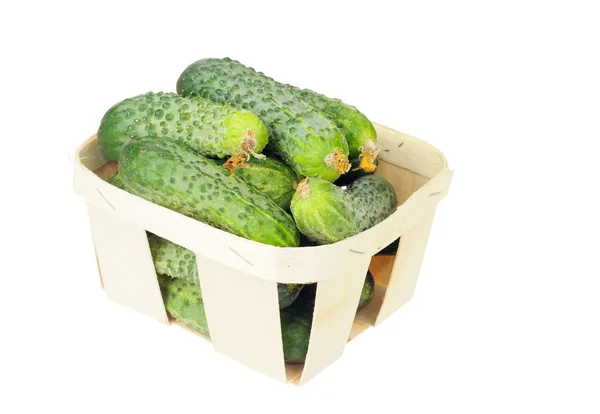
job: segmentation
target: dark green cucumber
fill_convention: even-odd
[[[98,138],[101,150],[110,161],[117,161],[124,145],[133,139],[144,137],[163,137],[180,141],[189,146],[202,155],[209,157],[221,158],[243,154],[260,153],[268,142],[267,130],[261,120],[251,112],[222,105],[198,97],[185,98],[172,93],[149,93],[124,100],[110,108],[103,117],[98,132]]]
[[[292,86],[288,85],[299,97],[317,108],[335,122],[339,130],[345,137],[348,143],[349,151],[349,157],[357,159],[362,162],[361,166],[367,171],[375,171],[375,166],[373,163],[378,153],[376,146],[377,135],[375,129],[369,119],[354,107],[345,103],[338,99],[330,98],[326,96],[307,89],[302,90]]]
[[[339,186],[346,186],[362,176],[373,174],[374,171],[367,171],[360,167],[361,159],[354,158],[350,160],[351,167],[349,171],[345,174],[341,176],[334,183]],[[375,167],[376,167],[378,163],[378,159],[376,157],[372,162]]]
[[[303,288],[304,284],[289,284],[277,283],[278,290],[279,306],[281,310],[293,304],[297,298]]]
[[[308,178],[302,181],[298,186],[291,203],[291,210],[297,226],[301,233],[311,240],[319,244],[333,243],[355,235],[367,229],[384,220],[396,210],[397,202],[394,189],[386,180],[379,176],[367,175],[356,180],[344,190],[332,183],[316,178]]]
[[[309,295],[304,295],[290,306],[280,311],[280,317],[284,358],[287,363],[304,363],[305,361],[309,343],[314,306],[314,292],[311,299]]]
[[[230,175],[228,171],[214,161],[198,154],[185,145],[176,141],[153,138],[140,138],[129,143],[123,148],[119,161],[119,173],[127,191],[160,205],[241,237],[270,245],[286,247],[294,247],[299,245],[299,234],[292,217],[283,210],[270,198],[238,177]]]
[[[288,209],[293,195],[299,180],[293,170],[282,162],[270,157],[262,159],[253,158],[246,163],[246,166],[239,166],[232,172],[245,181],[253,185],[262,192],[271,197],[284,210]]]
[[[192,64],[185,69],[177,81],[177,92],[184,96],[201,96],[216,102],[252,111],[264,122],[269,132],[269,149],[302,176],[315,176],[332,182],[348,170],[348,143],[332,121],[324,114],[297,97],[289,88],[238,62],[226,59],[203,59]]]
[[[371,299],[374,292],[374,286],[375,284],[373,276],[370,271],[368,271],[366,277],[361,293],[358,308],[359,309],[365,306]]]
[[[158,275],[158,280],[162,295],[165,308],[169,315],[190,328],[200,332],[206,336],[209,336],[209,331],[200,286],[182,278],[175,279],[162,275]]]

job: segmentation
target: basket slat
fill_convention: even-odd
[[[361,266],[351,267],[340,265],[339,272],[340,276],[323,280],[318,283],[309,346],[304,368],[300,382],[301,386],[334,361],[340,357],[349,337],[371,257],[366,255]]]
[[[428,239],[435,212],[435,208],[431,208],[423,217],[419,223],[403,233],[400,242],[397,254],[383,301],[375,323],[376,325],[380,323],[412,298],[415,288]]]
[[[277,283],[249,275],[197,254],[197,264],[211,340],[216,350],[256,370],[285,383],[286,378],[280,322]]]
[[[87,203],[88,211],[91,223],[92,234],[104,289],[111,300],[130,307],[163,323],[168,323],[168,321],[148,243],[146,231],[91,203]]]

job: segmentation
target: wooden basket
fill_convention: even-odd
[[[395,188],[399,205],[396,212],[378,225],[355,236],[333,244],[313,247],[283,248],[263,244],[235,236],[123,191],[104,181],[99,173],[108,164],[99,148],[97,137],[93,136],[78,149],[74,171],[74,190],[86,200],[102,285],[111,300],[129,306],[163,323],[170,323],[162,299],[148,243],[146,230],[195,252],[211,340],[215,349],[277,380],[304,384],[340,356],[346,343],[369,327],[380,323],[412,297],[437,204],[448,192],[452,174],[442,153],[427,143],[375,123],[380,151],[377,174],[385,177]],[[278,283],[318,283],[308,354],[304,365],[284,364],[277,289]],[[375,294],[369,304],[357,313],[356,309],[368,267],[376,280]],[[400,244],[395,256],[373,256],[400,236]]]

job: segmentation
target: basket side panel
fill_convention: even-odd
[[[93,238],[103,285],[108,297],[115,302],[131,307],[163,323],[168,322],[149,247],[145,230],[136,226],[101,208],[91,203],[87,203],[88,213],[90,218]]]
[[[329,278],[318,282],[309,346],[304,368],[300,382],[301,386],[341,356],[345,345],[348,340],[356,313],[361,291],[363,286],[371,257],[365,254],[363,262],[360,266],[340,266],[339,277]]]
[[[197,263],[211,340],[216,350],[254,369],[282,382],[286,382],[286,378],[280,322],[277,283],[250,275],[197,254]]]
[[[445,157],[438,149],[427,143],[419,139],[378,124],[374,124],[377,134],[378,147],[380,148],[380,159],[395,165],[401,166],[422,176],[431,178],[447,167],[447,161]]]
[[[380,323],[389,316],[396,310],[410,300],[413,295],[429,236],[435,212],[435,207],[426,213],[416,225],[402,234],[398,250],[383,301],[376,320],[376,325]]]

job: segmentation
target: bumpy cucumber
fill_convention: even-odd
[[[111,177],[107,180],[107,182],[123,190],[126,190],[125,186],[122,181],[118,172]]]
[[[334,121],[340,131],[345,137],[348,143],[349,149],[349,158],[360,159],[359,167],[367,172],[374,171],[376,167],[373,161],[377,157],[378,151],[376,147],[376,141],[377,135],[375,129],[369,119],[354,107],[345,103],[338,99],[330,98],[307,89],[302,90],[292,86],[288,86],[302,99],[316,107]]]
[[[103,117],[98,132],[98,138],[101,150],[110,161],[117,161],[124,145],[133,139],[144,137],[165,137],[183,142],[199,153],[208,157],[221,158],[261,152],[268,142],[267,130],[261,120],[252,112],[223,105],[199,97],[185,98],[172,93],[149,93],[121,101],[109,109]]]
[[[263,159],[258,159],[254,158],[248,161],[246,166],[239,166],[234,169],[234,174],[243,180],[253,185],[261,191],[272,198],[279,206],[285,210],[289,208],[290,202],[299,181],[296,174],[286,165],[282,162],[270,157]]]
[[[196,330],[209,337],[209,331],[200,286],[182,278],[175,279],[165,276],[159,275],[158,279],[165,307],[170,316],[181,322],[190,328]]]
[[[308,295],[305,295],[290,306],[280,311],[280,316],[282,336],[283,350],[285,361],[289,363],[302,363],[305,361],[309,343],[314,305],[314,292],[311,299]]]
[[[149,233],[148,238],[149,243],[155,268],[157,273],[169,276],[173,278],[180,278],[199,286],[198,273],[195,254],[191,251],[177,244],[153,234]]]
[[[298,98],[289,88],[238,62],[226,59],[203,59],[192,64],[185,69],[177,81],[177,92],[185,96],[198,95],[216,102],[252,111],[264,122],[269,132],[269,141],[268,148],[277,155],[302,176],[315,176],[332,182],[349,169],[348,157],[348,143],[332,121],[311,105]]]
[[[291,203],[291,210],[299,230],[309,239],[319,244],[333,243],[355,235],[369,228],[382,221],[395,211],[397,203],[394,189],[384,178],[372,175],[368,175],[357,179],[344,190],[333,184],[317,178],[308,178],[302,181],[298,186]]]
[[[185,145],[176,141],[153,138],[143,138],[131,142],[124,147],[119,158],[119,173],[127,191],[155,203],[236,235],[262,243],[285,247],[294,247],[299,245],[299,234],[291,216],[284,211],[270,198],[236,176],[230,176],[229,172],[214,161],[200,155]]]
[[[374,290],[374,285],[375,285],[373,276],[370,271],[368,271],[361,293],[358,307],[359,309],[365,306],[369,302],[372,297]]]

